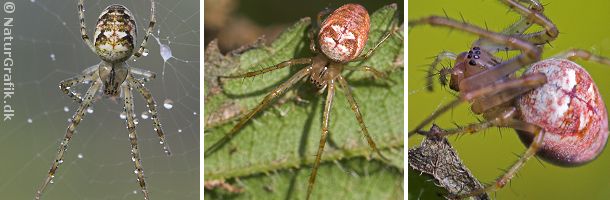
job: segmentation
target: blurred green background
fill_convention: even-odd
[[[584,166],[572,168],[557,167],[545,162],[540,163],[535,159],[531,159],[507,187],[490,196],[501,199],[610,199],[610,153],[605,150],[598,159]],[[453,99],[455,93],[446,88],[441,88],[435,76],[435,92],[428,92],[425,88],[426,66],[433,61],[432,57],[443,50],[447,50],[458,53],[467,50],[477,37],[458,31],[451,31],[445,28],[433,28],[428,25],[409,30],[408,57],[408,88],[409,110],[408,126],[414,127],[439,107]],[[548,57],[570,48],[581,48],[610,57],[610,27],[606,25],[610,16],[610,2],[601,0],[581,2],[544,0],[545,13],[557,26],[561,33],[555,41],[551,42],[552,46],[545,46],[544,57]],[[458,138],[450,136],[450,141],[473,174],[482,182],[490,182],[503,173],[501,169],[507,169],[517,158],[513,153],[521,154],[525,149],[512,129],[501,129],[500,133],[496,128],[484,132]],[[517,14],[508,11],[507,7],[496,1],[468,0],[461,1],[447,0],[436,0],[420,1],[411,0],[408,5],[409,12],[408,21],[430,15],[444,15],[443,8],[451,18],[460,20],[460,14],[469,22],[484,27],[486,23],[491,30],[501,30],[518,19]],[[610,105],[610,68],[596,63],[577,61],[588,70],[597,84],[607,105]],[[463,125],[472,122],[476,122],[476,116],[470,110],[469,105],[464,104],[439,118],[434,122],[445,128],[454,128],[453,122]],[[420,135],[409,139],[409,148],[419,144],[422,139]],[[417,194],[421,191],[409,191],[410,194]],[[507,57],[501,52],[502,59]],[[447,67],[449,62],[442,62]]]
[[[16,84],[15,95],[11,102],[17,113],[13,120],[0,122],[0,150],[3,162],[0,168],[0,199],[33,199],[35,193],[47,173],[60,141],[64,136],[68,121],[78,105],[58,90],[59,81],[80,73],[84,69],[97,63],[101,60],[85,46],[80,37],[76,1],[37,0],[27,1],[13,1],[17,10],[11,16],[3,12],[2,17],[14,17],[12,52],[14,57],[13,78]],[[160,43],[169,47],[175,57],[165,61],[160,54],[160,45],[152,36],[149,41],[149,55],[135,62],[129,61],[130,66],[158,72],[157,78],[145,84],[151,91],[158,105],[159,114],[173,155],[169,158],[163,154],[150,119],[140,115],[147,110],[142,96],[134,92],[137,117],[139,121],[137,128],[142,160],[148,187],[152,199],[199,199],[199,49],[199,0],[157,1],[157,25],[154,30],[155,37],[160,39]],[[143,199],[136,181],[125,121],[118,116],[123,108],[122,101],[101,97],[93,104],[93,113],[87,114],[79,126],[55,178],[54,183],[49,186],[43,196],[45,200],[60,199]],[[142,40],[145,27],[148,23],[151,3],[147,0],[133,0],[93,1],[85,1],[87,30],[91,38],[98,16],[105,7],[114,3],[124,4],[135,15],[138,27],[138,46]],[[166,99],[174,106],[170,109],[164,108],[163,103]],[[88,88],[76,87],[81,93]]]

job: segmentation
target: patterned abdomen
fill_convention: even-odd
[[[112,63],[122,62],[127,60],[132,54],[134,48],[134,44],[137,33],[136,26],[132,13],[126,8],[124,6],[115,4],[107,7],[101,14],[97,23],[94,36],[95,46],[96,51],[102,60]]]
[[[361,53],[365,46],[368,38],[368,34],[370,26],[370,19],[367,11],[363,6],[356,4],[347,4],[337,9],[323,21],[318,37],[321,50],[327,57],[337,62],[347,62],[352,60],[357,57]]]
[[[535,124],[541,127],[545,133],[544,143],[537,155],[544,159],[559,166],[575,166],[584,164],[593,160],[602,152],[606,144],[608,136],[608,117],[606,108],[598,89],[591,77],[581,66],[571,61],[563,59],[548,59],[535,64],[523,74],[544,73],[548,81],[545,85],[527,93],[517,100],[522,114],[521,119],[527,122]],[[518,131],[521,140],[527,145],[532,142],[532,135]]]

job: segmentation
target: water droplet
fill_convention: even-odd
[[[125,112],[121,112],[119,116],[121,120],[122,119],[126,119],[127,114]]]
[[[174,102],[170,99],[165,99],[163,104],[164,108],[168,109],[168,110],[173,108],[173,104]]]
[[[142,119],[148,119],[149,117],[149,112],[146,111],[142,113],[141,116]]]
[[[54,184],[54,180],[52,178],[49,183],[52,184]]]
[[[137,190],[133,190],[133,194],[137,194]]]
[[[136,117],[134,120],[134,124],[137,125],[139,124],[139,121]]]
[[[182,129],[178,129],[178,133],[181,133],[182,131]]]
[[[62,164],[64,162],[63,159],[61,159],[57,161],[59,162],[57,163]]]
[[[69,112],[69,108],[66,106],[63,108],[64,112]]]
[[[84,157],[82,153],[79,153],[77,156],[78,159],[82,159]]]
[[[133,157],[130,159],[134,162],[135,162],[135,158]]]
[[[166,62],[173,57],[173,55],[171,49],[168,45],[164,44],[162,44],[158,38],[154,36],[153,36],[156,40],[160,47],[160,54],[165,62]]]
[[[87,108],[86,112],[91,114],[92,113],[95,111],[90,107],[88,108]]]
[[[34,121],[30,118],[28,118],[27,121],[27,123],[31,123],[30,124]]]
[[[144,51],[142,53],[143,56],[148,56],[149,52],[149,50],[148,49],[144,49]]]
[[[133,173],[138,174],[138,170],[137,169],[133,171],[135,172]]]
[[[196,116],[197,116],[198,113],[197,112],[193,112],[193,115]]]
[[[34,3],[36,1],[34,0],[30,0],[30,2]]]
[[[55,61],[56,59],[55,54],[50,54],[50,57],[52,61]]]
[[[62,26],[63,24],[64,26],[68,24],[66,22],[62,22]]]

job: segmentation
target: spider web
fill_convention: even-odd
[[[0,122],[0,152],[4,153],[4,161],[0,169],[0,193],[7,199],[31,199],[45,177],[60,141],[64,135],[69,119],[79,106],[59,91],[58,85],[61,80],[77,75],[84,69],[100,62],[99,58],[86,47],[80,37],[76,1],[35,0],[25,1],[15,1],[16,11],[10,16],[2,11],[4,17],[14,17],[12,51],[15,62],[12,80],[16,84],[14,97],[10,101],[16,113],[12,120]],[[199,193],[199,49],[199,0],[181,0],[177,1],[157,1],[157,24],[148,43],[149,54],[135,61],[127,61],[130,66],[157,72],[157,78],[146,84],[157,103],[159,113],[172,153],[171,158],[164,155],[155,132],[143,98],[134,90],[138,140],[148,188],[152,199],[199,199]],[[119,116],[123,109],[122,100],[102,97],[95,102],[78,127],[56,176],[43,195],[43,199],[143,199],[136,180],[125,121]],[[123,4],[135,15],[139,32],[137,45],[141,44],[150,13],[150,4],[148,0],[116,1],[85,1],[87,31],[91,37],[99,13],[107,6],[114,3]],[[89,85],[74,88],[83,94]]]

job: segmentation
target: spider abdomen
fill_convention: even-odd
[[[131,56],[134,48],[134,44],[137,33],[134,18],[131,12],[126,7],[116,4],[107,7],[100,15],[96,27],[94,36],[95,48],[97,53],[102,60],[113,63],[126,61]]]
[[[595,159],[602,151],[606,145],[608,134],[608,118],[606,108],[597,87],[588,73],[579,65],[571,61],[563,59],[549,59],[534,64],[524,74],[543,73],[547,76],[548,83],[527,93],[517,100],[521,113],[522,120],[542,127],[545,132],[544,142],[537,155],[550,162],[563,166],[574,166],[584,164]],[[528,145],[532,142],[531,134],[519,132],[519,136],[524,143]]]
[[[365,46],[368,38],[368,34],[370,26],[370,19],[367,11],[363,6],[356,4],[346,4],[333,11],[323,22],[318,36],[319,44],[322,51],[328,58],[338,62],[347,62],[353,60],[361,53]]]

